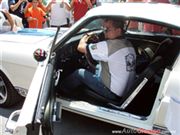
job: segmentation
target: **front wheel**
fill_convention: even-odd
[[[0,106],[3,107],[8,107],[13,105],[19,101],[20,101],[21,97],[18,93],[14,88],[6,76],[1,72],[0,73]]]

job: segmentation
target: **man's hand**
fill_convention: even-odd
[[[29,21],[38,21],[38,19],[37,18],[29,17],[26,19]]]
[[[82,53],[86,53],[86,49],[88,38],[89,40],[89,35],[87,34],[85,34],[81,39],[78,45],[77,50]]]

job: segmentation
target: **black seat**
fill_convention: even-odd
[[[156,73],[162,68],[164,68],[164,60],[163,58],[165,54],[166,56],[166,51],[167,51],[170,44],[172,44],[172,40],[168,38],[161,42],[154,55],[154,56],[151,57],[151,61],[145,69],[140,73],[135,81],[128,91],[122,96],[124,97],[119,97],[114,94],[114,100],[108,99],[99,94],[98,94],[91,90],[85,90],[86,94],[94,99],[103,103],[105,103],[113,108],[115,108],[119,110],[124,110],[133,100],[137,95],[143,88],[146,85],[151,81]]]
[[[139,76],[135,81],[133,85],[132,85],[130,89],[122,98],[120,102],[116,104],[111,103],[107,103],[111,106],[117,109],[124,110],[133,100],[137,95],[142,90],[145,85],[149,85],[147,84],[152,80],[154,75],[156,74],[158,70],[162,68],[164,65],[163,60],[161,56],[157,56],[149,65]]]
[[[128,92],[123,95],[123,97],[119,97],[114,94],[114,100],[108,99],[107,98],[102,96],[103,95],[98,94],[91,90],[85,90],[87,95],[90,96],[97,101],[99,101],[103,103],[106,103],[107,105],[120,110],[124,110],[128,105],[136,96],[142,89],[153,77],[158,70],[162,67],[163,67],[163,60],[161,56],[157,56],[148,66],[138,77],[128,91]]]

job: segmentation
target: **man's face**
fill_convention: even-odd
[[[105,28],[104,34],[106,39],[114,39],[120,36],[121,36],[121,29],[120,28],[116,28],[113,26],[113,22],[109,20],[110,21],[105,21],[103,24],[104,30]]]
[[[38,3],[38,1],[36,0],[34,0],[32,1],[33,7],[37,7]]]

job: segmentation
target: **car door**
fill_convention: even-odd
[[[50,47],[48,51],[46,51],[42,49],[38,49],[34,52],[34,56],[35,58],[39,63],[31,84],[27,95],[22,108],[21,110],[14,111],[10,116],[6,124],[6,129],[13,134],[17,134],[22,135],[28,134],[39,135],[42,130],[44,135],[45,134],[52,134],[52,129],[51,125],[52,119],[53,117],[55,121],[55,116],[53,113],[54,109],[55,101],[54,91],[50,91],[53,89],[57,76],[59,76],[54,69],[54,67],[55,53],[50,53]],[[58,34],[58,29],[53,43],[52,42],[52,46],[54,44]],[[15,117],[19,117],[17,121],[13,121]],[[60,111],[55,111],[58,112]]]
[[[30,133],[36,135],[34,134],[39,134],[40,126],[40,122],[45,123],[44,128],[50,129],[46,126],[48,125],[45,120],[42,122],[43,118],[44,117],[45,117],[47,111],[46,110],[48,106],[47,107],[47,103],[49,103],[51,107],[54,103],[53,91],[50,91],[50,87],[53,87],[53,85],[51,85],[53,81],[52,77],[54,72],[52,63],[46,60],[42,63],[40,63],[37,69],[31,85],[27,96],[23,105],[22,109],[11,114],[11,115],[8,121],[7,120],[6,128],[13,133],[20,134],[26,134]],[[13,122],[12,118],[16,116],[19,115],[19,117],[17,121],[15,122]],[[47,66],[45,66],[46,64],[47,62]]]

